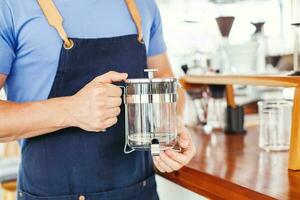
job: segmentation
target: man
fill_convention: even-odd
[[[187,164],[194,154],[194,147],[188,134],[180,127],[180,140],[181,152],[168,150],[153,159],[148,152],[134,152],[127,155],[123,154],[124,140],[124,116],[121,96],[122,90],[113,83],[123,81],[129,78],[141,78],[145,67],[158,68],[157,77],[173,76],[166,53],[166,48],[163,38],[160,14],[154,0],[102,0],[97,1],[83,0],[62,1],[58,0],[0,0],[0,87],[5,86],[8,101],[0,101],[0,142],[19,140],[21,145],[22,157],[18,182],[18,199],[30,200],[47,199],[71,200],[78,199],[158,199],[154,176],[153,163],[160,172],[169,172],[180,169],[183,165]],[[179,118],[182,113],[183,98],[182,91],[179,106]],[[65,22],[60,27],[62,18]]]

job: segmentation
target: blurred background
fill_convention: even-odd
[[[218,63],[220,63],[216,57],[220,57],[220,45],[224,49],[229,58],[237,55],[243,58],[233,61],[247,65],[244,70],[240,65],[240,70],[244,71],[248,73],[256,71],[255,66],[249,66],[246,62],[251,59],[255,60],[263,56],[255,54],[259,48],[261,54],[265,56],[267,61],[267,65],[288,70],[292,70],[292,63],[287,58],[292,55],[293,49],[294,33],[291,25],[292,19],[292,12],[291,1],[287,0],[180,0],[176,1],[168,0],[158,0],[163,22],[165,39],[167,43],[169,53],[175,72],[181,74],[180,67],[185,64],[192,68],[196,66],[217,68]],[[279,56],[287,59],[285,64],[278,65],[280,60]],[[219,18],[219,24],[222,29],[221,31],[218,25],[216,18]],[[234,73],[237,69],[231,69]],[[226,18],[231,17],[226,22]],[[232,23],[232,29],[229,28]],[[225,71],[229,69],[222,69]]]

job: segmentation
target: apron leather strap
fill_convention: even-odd
[[[63,19],[54,3],[53,4],[53,0],[37,0],[44,14],[47,19],[49,24],[55,28],[64,42],[65,47],[67,48],[72,46],[72,41],[69,39],[67,34],[63,27]],[[135,0],[125,0],[127,6],[133,20],[137,29],[138,35],[138,41],[142,43],[143,43],[142,22],[138,9],[136,5]]]
[[[141,43],[143,43],[143,39],[142,24],[142,19],[139,12],[137,7],[136,4],[135,0],[125,0],[126,3],[129,11],[134,22],[136,26],[138,34],[138,41]]]
[[[47,19],[49,24],[55,28],[64,42],[65,47],[70,47],[72,44],[68,37],[68,36],[63,27],[63,19],[58,10],[54,4],[52,0],[37,0],[44,14]]]

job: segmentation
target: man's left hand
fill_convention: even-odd
[[[154,156],[153,159],[155,167],[162,173],[166,172],[170,173],[171,172],[176,171],[183,167],[184,165],[188,164],[195,154],[195,147],[193,143],[190,135],[186,129],[187,128],[181,128],[180,134],[179,137],[179,144],[181,148],[181,152],[177,152],[171,149],[170,150],[162,151],[159,156]]]

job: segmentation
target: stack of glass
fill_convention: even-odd
[[[293,104],[292,101],[280,100],[274,100],[272,101],[262,101],[258,103],[259,108],[260,124],[260,131],[259,146],[263,149],[269,151],[284,151],[289,149],[290,140],[291,124],[292,108]]]

